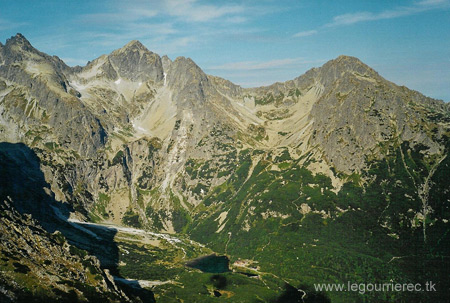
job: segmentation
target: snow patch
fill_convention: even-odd
[[[79,74],[79,77],[87,79],[90,78],[98,76],[102,71],[101,71],[100,67],[105,63],[106,57],[107,56],[103,57],[104,56],[100,57],[95,65],[91,66],[92,67],[88,70],[82,70],[84,71]]]
[[[79,91],[83,91],[83,90],[87,89],[87,85],[84,85],[77,82],[71,82],[70,80],[69,84],[74,88]]]
[[[99,241],[103,239],[100,237],[95,233],[79,225],[79,224],[83,224],[82,222],[76,219],[68,219],[63,215],[62,214],[59,209],[53,206],[51,206],[56,216],[64,221],[68,222],[70,224],[75,228],[85,233],[90,235]]]
[[[187,148],[188,138],[188,131],[186,125],[189,125],[189,121],[193,121],[193,113],[184,109],[182,120],[183,122],[178,130],[179,138],[172,147],[167,156],[168,162],[167,160],[165,171],[167,172],[166,177],[163,181],[161,187],[163,191],[174,181],[177,174],[181,168],[180,164],[185,157],[186,152]]]
[[[134,129],[136,132],[145,134],[151,136],[151,132],[144,128],[134,122],[132,122],[132,125]]]
[[[118,85],[121,83],[122,79],[120,78],[114,82],[117,86]]]
[[[66,221],[73,223],[76,223],[80,225],[94,226],[98,228],[111,229],[115,229],[115,230],[129,234],[142,235],[150,235],[154,237],[161,238],[174,245],[177,243],[184,243],[179,239],[170,235],[161,233],[157,233],[129,227],[125,227],[113,225],[105,224],[100,224],[88,222],[84,222],[74,218],[70,218]]]
[[[164,77],[164,86],[166,86],[166,84],[167,74],[165,73],[163,73]]]
[[[166,281],[162,281],[156,280],[157,281],[140,280],[136,280],[121,278],[114,276],[114,280],[120,282],[131,285],[132,287],[136,288],[140,287],[141,288],[159,286],[157,285],[172,284],[178,284],[178,283],[171,280]]]
[[[69,85],[81,94],[81,95],[80,99],[87,99],[91,97],[91,95],[86,91],[88,90],[90,86],[86,84],[82,84],[78,82],[69,80]]]

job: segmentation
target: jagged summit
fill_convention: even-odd
[[[336,58],[330,61],[341,62],[345,61],[349,62],[353,62],[359,64],[364,64],[359,58],[352,56],[343,54],[341,55],[340,55]]]
[[[128,80],[133,82],[142,83],[151,80],[155,82],[160,82],[164,79],[161,59],[159,55],[148,50],[142,43],[134,39],[122,47],[113,51],[107,55],[103,55],[94,60],[89,62],[86,66],[82,68],[80,73],[76,73],[75,77],[79,74],[80,77],[84,79],[83,82],[93,77],[98,78],[104,75],[109,80],[118,81],[119,84],[122,80]]]
[[[8,52],[12,52],[16,53],[21,52],[25,52],[41,53],[31,45],[30,41],[29,41],[21,34],[19,33],[6,40],[4,47]]]
[[[120,48],[112,53],[117,52],[121,53],[126,52],[137,52],[135,51],[147,52],[152,53],[147,47],[143,45],[140,41],[136,40],[132,40],[126,44],[121,48]]]
[[[177,58],[170,64],[170,68],[167,77],[167,83],[174,91],[173,97],[181,102],[184,100],[191,100],[192,104],[196,104],[200,101],[204,101],[205,97],[205,91],[210,89],[208,78],[201,68],[190,58],[182,57],[183,56]]]
[[[177,57],[171,64],[172,68],[175,68],[178,72],[189,71],[193,73],[194,75],[198,74],[202,74],[204,73],[202,69],[190,58],[185,58],[187,57],[179,56],[181,57]]]
[[[123,48],[131,47],[146,48],[139,40],[131,40],[131,41],[126,44],[125,44]]]
[[[313,68],[311,71],[316,74],[322,79],[321,81],[324,86],[328,86],[338,79],[343,78],[346,73],[351,73],[349,74],[353,76],[364,77],[368,79],[382,79],[377,72],[357,58],[350,56],[342,55],[334,59],[327,62],[322,66],[318,68]]]
[[[118,73],[120,77],[124,77],[130,80],[146,81],[150,79],[156,82],[162,81],[163,77],[162,65],[160,56],[147,49],[143,44],[136,40],[133,40],[121,48],[112,52],[108,57],[114,68]]]
[[[378,75],[373,69],[356,57],[344,55],[341,55],[335,59],[331,60],[324,65],[323,68],[325,68],[331,66],[335,66],[344,70],[357,72],[361,74],[361,75],[365,75],[369,76]]]
[[[165,55],[161,58],[162,62],[164,71],[167,71],[169,69],[172,62],[172,60],[166,55]]]
[[[17,33],[16,35],[6,40],[6,44],[11,44],[15,43],[19,44],[23,44],[31,46],[31,44],[25,37],[25,36],[20,33]]]
[[[202,70],[191,58],[179,57],[173,61],[166,56],[161,57],[150,50],[138,40],[132,40],[122,47],[113,51],[108,55],[104,55],[90,62],[83,70],[98,66],[99,61],[105,63],[103,68],[110,79],[116,80],[121,76],[131,80],[144,80],[151,79],[156,82],[164,81],[164,73],[168,74],[169,69],[174,63],[178,71],[183,70],[203,74]],[[331,60],[319,68],[314,68],[310,71],[320,71],[327,85],[339,77],[346,71],[351,71],[363,75],[377,77],[378,75],[374,70],[355,57],[341,55],[338,58]],[[13,47],[12,51],[16,52],[20,50],[27,52],[35,52],[44,55],[34,48],[24,35],[19,33],[6,40],[6,44],[2,47],[10,48],[18,45],[19,49]],[[60,64],[65,68],[68,66]]]

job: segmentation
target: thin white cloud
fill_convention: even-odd
[[[180,52],[180,49],[184,49],[190,47],[188,46],[194,45],[198,42],[198,38],[194,36],[183,36],[175,38],[167,39],[163,39],[143,40],[142,42],[146,45],[150,46],[151,50],[161,55],[165,54],[169,55]]]
[[[226,23],[235,24],[239,24],[244,23],[248,21],[248,18],[240,16],[233,16],[235,17],[230,17],[225,19]]]
[[[131,23],[125,26],[123,29],[125,33],[130,34],[134,37],[145,36],[150,33],[153,35],[170,35],[178,33],[178,29],[175,29],[174,24],[170,22],[166,22],[162,23]]]
[[[403,6],[395,8],[396,9],[386,10],[378,13],[368,12],[361,12],[351,13],[335,16],[331,22],[325,25],[325,27],[334,27],[339,26],[356,24],[356,23],[380,20],[387,19],[392,19],[407,16],[413,15],[432,10],[446,8],[450,7],[450,0],[422,0],[424,1],[417,2],[410,6]]]
[[[333,27],[345,25],[350,25],[362,22],[373,21],[385,19],[391,19],[404,16],[411,15],[417,12],[417,8],[406,7],[398,10],[388,10],[380,13],[362,12],[352,13],[340,15],[334,17],[332,22],[326,25],[326,27]]]
[[[144,7],[140,8],[136,8],[120,9],[116,11],[107,13],[95,13],[82,15],[79,20],[84,23],[97,24],[108,24],[120,22],[130,22],[142,20],[152,18],[158,14],[158,10],[150,10]]]
[[[153,10],[142,8],[130,8],[132,9],[128,9],[128,12],[133,14],[142,18],[151,18],[157,15],[158,13],[158,11],[157,10]]]
[[[308,30],[310,31],[305,31],[299,32],[293,35],[293,37],[302,37],[311,36],[316,34],[319,32],[316,30]]]
[[[9,30],[23,26],[28,24],[25,22],[12,22],[6,19],[4,19],[0,18],[0,30]]]
[[[137,39],[142,42],[147,41],[152,42],[152,50],[158,49],[166,53],[176,52],[176,48],[189,48],[196,47],[195,43],[201,42],[208,37],[218,37],[226,27],[227,33],[234,32],[239,25],[248,21],[253,15],[249,11],[254,12],[244,5],[225,4],[195,0],[156,0],[152,1],[144,0],[136,0],[131,7],[126,3],[117,1],[115,5],[110,7],[106,12],[86,14],[77,18],[78,23],[91,27],[79,35],[84,36],[85,40],[95,40],[96,45],[109,46],[116,46],[120,43],[125,43],[132,39]],[[262,14],[261,10],[256,14]]]
[[[424,0],[416,2],[409,6],[402,6],[387,10],[377,13],[365,11],[361,12],[343,14],[334,17],[331,22],[324,25],[320,28],[314,30],[302,31],[292,35],[296,38],[310,36],[319,33],[320,29],[334,27],[350,25],[365,22],[387,19],[392,19],[421,13],[432,10],[450,8],[450,0]]]
[[[117,21],[134,21],[147,18],[162,17],[176,18],[178,21],[194,23],[201,23],[215,21],[230,23],[241,23],[246,21],[249,15],[260,15],[273,12],[274,8],[263,6],[265,7],[254,6],[250,7],[245,5],[227,4],[221,4],[208,1],[203,1],[208,4],[204,4],[197,0],[157,0],[153,1],[143,0],[135,0],[131,8],[128,3],[118,2],[109,13],[97,13],[84,15],[83,19],[88,22],[99,23],[109,23]]]
[[[424,0],[417,3],[418,5],[427,6],[443,5],[448,4],[448,0]]]
[[[131,40],[135,39],[139,40],[148,39],[151,37],[159,37],[160,39],[164,39],[168,36],[178,33],[173,24],[171,23],[149,24],[151,23],[129,23],[122,26],[119,25],[111,27],[112,30],[98,31],[90,31],[80,32],[76,39],[80,40],[91,41],[98,45],[109,46],[107,45],[115,46],[119,43],[125,44]]]
[[[210,4],[206,5],[200,4],[195,0],[169,0],[165,2],[165,12],[170,15],[182,18],[185,21],[204,22],[209,21],[225,16],[232,16],[241,13],[245,12],[245,7],[238,5],[212,5]]]
[[[297,65],[314,63],[316,61],[307,61],[302,58],[286,58],[284,59],[279,59],[262,62],[254,61],[249,61],[233,62],[207,68],[205,70],[212,70],[235,71],[246,71],[261,70],[276,69],[288,67],[292,67],[293,65]]]

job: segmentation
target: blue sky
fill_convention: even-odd
[[[389,80],[419,91],[429,96],[450,101],[450,0],[374,0],[370,1],[278,0],[239,1],[169,0],[164,1],[152,0],[118,1],[114,0],[42,1],[0,0],[0,40],[3,44],[6,39],[18,32],[24,34],[36,48],[49,54],[59,56],[69,65],[83,65],[88,61],[121,47],[131,40],[138,39],[151,50],[161,55],[167,54],[172,60],[179,56],[191,57],[205,72],[226,78],[245,87],[264,85],[295,78],[312,67],[316,67],[342,54],[356,56]]]

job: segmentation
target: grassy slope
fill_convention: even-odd
[[[259,261],[261,271],[274,273],[295,286],[310,286],[314,283],[385,283],[391,280],[400,283],[424,283],[431,280],[438,283],[438,293],[430,294],[438,299],[444,299],[448,290],[449,246],[449,227],[441,220],[448,217],[448,207],[443,207],[448,199],[448,180],[443,176],[448,175],[449,163],[448,158],[438,166],[434,175],[430,201],[435,212],[427,215],[427,243],[423,237],[423,221],[416,214],[422,210],[422,202],[417,189],[423,184],[437,159],[426,158],[420,149],[412,150],[405,144],[391,148],[387,159],[370,163],[370,169],[359,175],[347,176],[348,181],[337,195],[332,190],[330,178],[319,174],[314,176],[294,159],[261,160],[249,176],[250,153],[241,154],[241,165],[226,183],[216,188],[204,203],[211,211],[207,217],[200,220],[193,218],[191,237],[206,244],[215,250],[229,254],[233,258],[253,259]],[[334,301],[370,299],[391,301],[416,298],[425,294],[417,293],[370,293],[366,294],[330,292],[328,296]],[[221,232],[217,233],[218,227],[217,216],[227,210],[229,219]],[[314,211],[304,215],[299,212],[303,203],[308,204]],[[270,166],[281,163],[282,171],[269,171]],[[359,181],[361,177],[372,180],[362,187]],[[261,217],[262,212],[272,211],[272,215]],[[336,206],[346,211],[337,211]],[[323,210],[327,215],[317,213]]]

